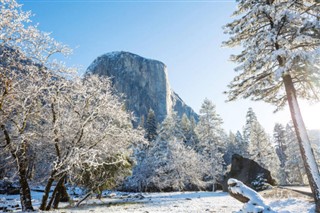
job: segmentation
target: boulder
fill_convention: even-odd
[[[230,172],[226,173],[221,183],[223,190],[223,191],[227,192],[228,190],[228,186],[227,181],[231,178],[237,179],[238,180],[242,182],[249,187],[256,191],[261,191],[266,189],[270,187],[270,185],[272,186],[276,185],[276,181],[272,178],[270,171],[264,168],[254,161],[250,159],[242,157],[241,155],[235,154],[232,157],[232,161],[231,168]]]

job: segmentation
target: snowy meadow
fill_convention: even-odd
[[[191,192],[147,193],[131,193],[112,191],[104,191],[101,199],[91,197],[78,207],[74,207],[72,203],[62,203],[58,210],[48,211],[51,212],[63,212],[67,213],[76,212],[121,212],[152,213],[156,212],[197,213],[241,213],[242,203],[233,198],[227,192]],[[286,189],[273,189],[259,193],[266,198],[265,201],[274,211],[281,213],[311,213],[315,212],[311,197]],[[21,212],[21,210],[9,207],[19,205],[19,196],[3,196],[0,200],[0,207],[7,206],[8,210],[12,210],[15,212]],[[38,192],[32,192],[33,202],[36,209],[39,209],[42,193]],[[306,187],[297,187],[293,189],[310,192],[310,190]],[[80,198],[75,198],[74,201],[75,203]],[[72,190],[70,190],[70,194],[72,195]],[[78,190],[77,193],[82,192]]]

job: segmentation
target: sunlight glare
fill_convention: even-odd
[[[306,102],[301,101],[300,104],[301,112],[307,129],[311,130],[314,129],[319,129],[320,131],[320,103],[314,104],[310,104]]]

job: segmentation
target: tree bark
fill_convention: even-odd
[[[316,213],[320,213],[320,177],[318,167],[311,147],[309,138],[308,137],[306,128],[304,124],[298,103],[296,96],[296,92],[293,84],[291,76],[288,74],[283,74],[283,81],[285,88],[286,92],[292,119],[294,126],[301,154],[304,164],[309,183],[314,199],[316,207]]]
[[[53,209],[57,209],[60,201],[61,196],[61,192],[62,186],[60,185],[58,186],[56,187],[58,187],[57,192],[54,197],[53,203],[52,205]]]
[[[27,176],[27,167],[28,163],[26,154],[27,150],[26,141],[22,141],[19,150],[16,151],[15,149],[11,148],[11,138],[9,133],[6,128],[6,126],[2,124],[1,128],[5,137],[6,145],[7,146],[9,146],[10,152],[12,156],[16,161],[18,167],[18,171],[20,187],[20,198],[22,210],[24,212],[30,211],[34,211],[32,204],[30,188],[28,183]]]
[[[76,205],[76,207],[79,207],[81,203],[85,200],[90,196],[91,196],[92,192],[87,193],[85,196],[83,196],[85,197],[78,201],[78,203]]]
[[[59,191],[63,183],[65,176],[64,176],[60,178],[53,192],[50,200],[45,210],[49,211],[50,210],[54,200],[56,199],[58,194],[59,194]],[[59,200],[58,198],[56,205],[58,206]]]
[[[20,190],[20,198],[22,210],[24,212],[30,211],[34,211],[32,204],[31,198],[31,194],[29,185],[27,179],[26,161],[25,157],[17,157],[21,159],[17,159],[19,168],[18,169],[19,176]]]
[[[52,172],[50,177],[45,188],[43,197],[42,198],[41,204],[39,209],[43,211],[45,210],[47,204],[47,200],[49,196],[49,194],[52,184],[54,180],[53,176],[54,174],[54,172]]]
[[[67,194],[67,190],[64,184],[65,178],[63,178],[61,183],[62,184],[56,187],[58,187],[57,192],[54,198],[53,205],[52,204],[53,209],[58,209],[59,202],[63,201],[64,199],[64,202],[68,202],[70,198],[69,197],[68,192]]]
[[[70,200],[69,193],[68,195],[67,189],[64,183],[63,183],[61,187],[61,191],[60,191],[61,193],[60,202],[69,202]]]

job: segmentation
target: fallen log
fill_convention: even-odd
[[[266,205],[264,200],[261,195],[260,195],[255,191],[244,184],[240,181],[232,178],[228,180],[228,190],[230,195],[234,198],[243,203],[245,204],[242,208],[242,212],[247,213],[253,212],[262,213],[277,213],[271,209],[272,208],[267,205]]]

